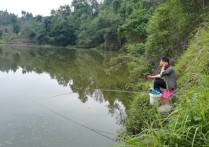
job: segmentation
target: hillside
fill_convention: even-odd
[[[19,45],[30,45],[35,44],[34,40],[29,38],[17,35],[13,33],[9,33],[11,34],[5,34],[1,37],[0,42],[0,44],[4,44]]]
[[[162,117],[158,114],[154,108],[147,106],[147,102],[149,98],[148,94],[142,94],[137,96],[131,109],[128,114],[136,113],[136,111],[144,110],[142,114],[136,115],[133,119],[133,115],[129,117],[127,123],[129,126],[132,125],[132,133],[135,132],[133,128],[141,125],[141,129],[137,131],[139,132],[136,136],[128,137],[126,135],[126,140],[129,145],[140,146],[184,146],[209,146],[209,102],[209,57],[209,28],[207,22],[203,27],[199,28],[194,38],[190,40],[189,46],[185,53],[180,57],[175,67],[178,77],[178,84],[179,86],[177,98],[177,105],[172,113],[167,116],[166,120],[169,120],[169,123],[163,123]],[[144,99],[144,105],[142,103]]]

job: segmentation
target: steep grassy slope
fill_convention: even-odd
[[[145,95],[147,94],[137,96],[129,112],[129,117],[127,120],[127,131],[131,134],[137,134],[134,136],[132,136],[125,139],[129,145],[140,146],[184,146],[209,146],[209,28],[208,24],[205,24],[204,27],[199,28],[195,37],[191,40],[188,48],[185,52],[179,59],[175,67],[178,77],[178,85],[179,89],[177,97],[178,97],[177,105],[172,113],[168,117],[170,123],[164,124],[162,120],[161,116],[157,115],[159,113],[153,113],[153,108],[148,107],[147,104],[141,105],[149,97]]]

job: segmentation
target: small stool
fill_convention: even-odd
[[[170,90],[164,89],[163,93],[162,102],[162,103],[166,104],[170,104],[171,103],[170,98],[174,93],[174,90]]]

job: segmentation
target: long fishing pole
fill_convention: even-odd
[[[107,91],[111,92],[115,92],[128,93],[142,93],[140,92],[135,91],[121,90],[107,89],[93,89],[96,90]],[[45,97],[43,97],[37,100],[43,100],[52,98],[66,95],[74,94],[74,92],[67,92],[69,93],[64,93],[56,95]]]
[[[114,139],[110,137],[103,134],[101,134],[103,133],[110,134],[114,135],[113,134],[108,132],[99,130],[93,129],[83,124],[78,122],[63,115],[57,112],[52,109],[49,108],[45,106],[40,104],[41,103],[35,102],[33,103],[35,103],[41,107],[47,110],[56,115],[57,115],[62,118],[68,121],[74,122],[73,123],[85,128],[91,131],[104,137],[117,143],[118,143],[117,140]],[[99,132],[103,132],[101,133]]]
[[[120,90],[106,89],[95,89],[93,90],[97,90],[106,91],[115,92],[128,93],[140,93],[142,92],[132,91],[124,90]]]

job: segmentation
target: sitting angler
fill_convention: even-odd
[[[177,87],[176,79],[176,75],[174,69],[170,64],[169,62],[169,58],[165,57],[163,57],[162,59],[161,57],[160,64],[161,68],[162,66],[160,74],[156,75],[148,75],[147,78],[154,79],[154,90],[161,92],[163,91],[161,91],[163,88],[164,92],[163,97],[164,99],[168,99],[169,97],[173,95],[174,91]]]

